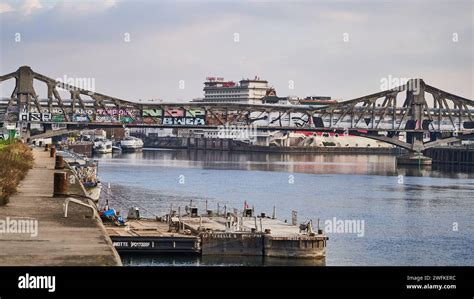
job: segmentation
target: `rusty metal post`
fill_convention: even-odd
[[[55,165],[55,169],[64,169],[65,165],[63,156],[58,156],[60,155],[56,156]]]
[[[65,172],[58,172],[54,173],[54,196],[58,196],[67,195],[68,189],[67,173]]]
[[[173,212],[173,204],[171,204],[170,208],[169,219],[168,217],[168,221],[171,225],[171,218],[173,215],[172,216]]]
[[[56,156],[56,149],[55,147],[51,147],[50,152],[50,156],[51,158],[55,158]]]

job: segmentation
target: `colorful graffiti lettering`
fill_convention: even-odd
[[[96,122],[102,122],[100,123],[105,122],[103,123],[108,122],[117,122],[117,119],[112,116],[106,115],[107,116],[97,115],[96,118]]]
[[[206,113],[205,110],[199,109],[188,109],[190,110],[186,110],[186,117],[196,117],[205,118]]]
[[[164,117],[163,120],[163,124],[168,125],[205,125],[205,121],[203,118],[179,117]]]
[[[184,117],[184,109],[178,108],[169,108],[164,110],[164,116],[167,117]]]
[[[90,109],[85,109],[87,110],[81,109],[75,109],[74,112],[74,114],[83,115],[92,115],[94,114],[94,110]]]
[[[97,109],[97,115],[106,116],[106,115],[111,116],[128,116],[134,118],[134,114],[133,111],[125,109]]]
[[[63,114],[53,114],[52,117],[52,121],[55,122],[64,122],[65,120],[65,118]]]
[[[75,114],[77,115],[73,115],[73,121],[78,122],[89,122],[89,119],[87,115],[81,115]]]
[[[123,123],[132,123],[134,122],[134,118],[127,116],[123,116],[125,117],[120,117],[120,121]]]
[[[47,122],[51,121],[52,117],[51,113],[39,113],[33,112],[31,113],[20,113],[19,116],[19,120],[22,121],[42,121]]]
[[[162,115],[162,110],[160,109],[147,109],[143,110],[142,116],[147,117],[161,117]]]

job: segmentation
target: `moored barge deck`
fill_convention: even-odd
[[[190,253],[204,255],[255,256],[303,258],[324,258],[326,254],[326,246],[327,236],[320,231],[316,233],[300,231],[298,226],[289,224],[280,220],[267,217],[237,217],[237,223],[230,221],[230,217],[216,216],[192,216],[173,217],[175,223],[146,219],[135,219],[127,221],[127,226],[113,226],[106,223],[106,229],[117,251],[123,253]],[[176,224],[176,219],[180,220]]]
[[[181,253],[200,254],[200,241],[198,237],[174,232],[169,232],[169,227],[168,223],[147,219],[141,219],[139,220],[131,220],[127,222],[127,226],[114,226],[109,223],[106,224],[106,230],[110,237],[116,250],[121,253]]]
[[[315,258],[323,258],[326,254],[326,242],[328,238],[322,231],[315,233],[300,231],[299,227],[274,218],[266,217],[236,217],[237,221],[230,221],[228,217],[192,217],[186,216],[181,218],[183,223],[184,227],[189,229],[194,233],[200,235],[201,241],[202,255],[260,255],[272,257]]]

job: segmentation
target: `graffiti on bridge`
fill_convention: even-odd
[[[81,108],[76,108],[66,107],[62,108],[56,107],[43,107],[39,110],[33,106],[29,111],[23,110],[19,112],[18,108],[8,110],[5,118],[12,122],[20,121],[35,122],[48,122],[57,123],[70,122],[81,123],[126,124],[162,125],[179,126],[218,126],[227,124],[240,125],[277,126],[293,126],[298,127],[311,126],[317,123],[321,123],[321,120],[316,121],[307,114],[303,113],[281,114],[276,112],[263,113],[258,111],[250,112],[246,112],[235,110],[218,109],[206,110],[203,108],[186,109],[182,107],[171,107],[157,108],[145,107],[141,110],[137,109],[123,108],[103,108],[95,109],[91,107]]]

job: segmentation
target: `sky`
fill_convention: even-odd
[[[29,65],[37,72],[53,78],[88,78],[95,91],[131,101],[142,99],[161,99],[167,101],[186,101],[203,96],[203,82],[207,76],[216,76],[235,81],[256,76],[268,80],[280,96],[294,96],[324,95],[346,100],[380,91],[387,81],[395,85],[406,78],[422,78],[428,84],[463,97],[474,99],[474,0],[419,1],[352,1],[348,0],[322,1],[137,1],[56,1],[38,0],[10,1],[0,0],[0,75],[12,72],[22,65]],[[14,82],[0,83],[0,96],[10,96]],[[41,98],[46,97],[45,85],[34,84]]]

